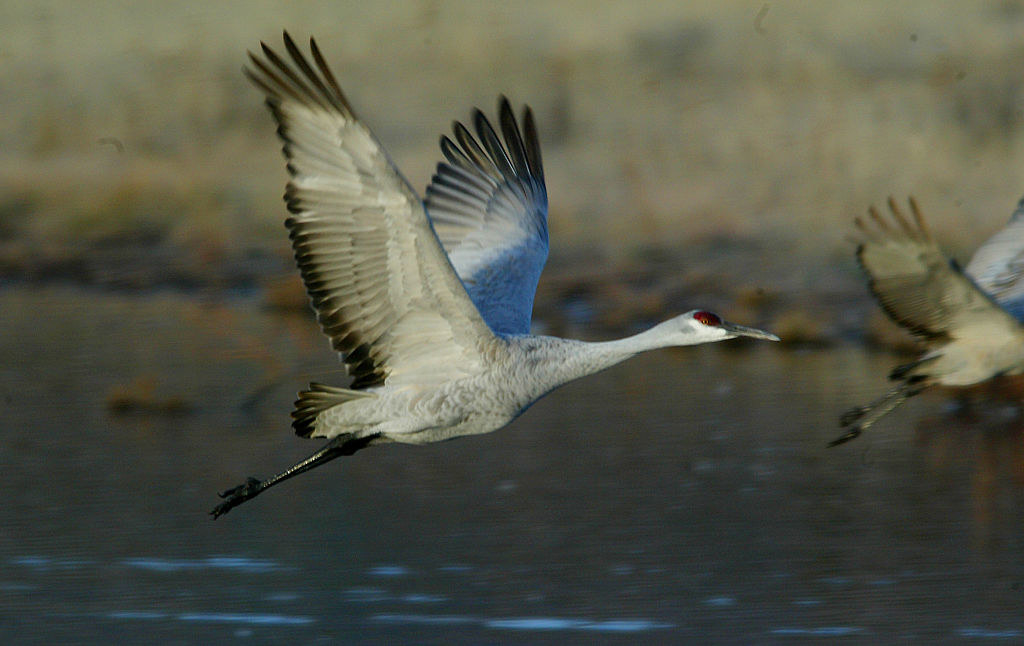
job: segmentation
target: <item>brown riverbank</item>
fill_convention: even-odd
[[[540,128],[551,201],[552,259],[537,296],[537,319],[550,329],[616,333],[692,306],[715,308],[744,322],[783,328],[783,335],[815,343],[855,336],[876,311],[853,264],[847,236],[853,217],[889,195],[917,194],[943,246],[962,259],[1005,221],[1024,188],[1024,92],[1019,72],[1024,66],[1024,5],[1013,2],[797,3],[648,2],[643,11],[617,4],[523,2],[517,7],[464,2],[399,2],[371,9],[359,3],[176,3],[172,8],[50,0],[2,10],[8,35],[0,51],[0,83],[13,90],[0,95],[0,277],[7,281],[62,282],[120,290],[176,289],[209,294],[250,291],[271,303],[302,304],[283,231],[281,193],[285,177],[270,119],[239,71],[246,51],[263,39],[277,43],[282,26],[300,37],[315,33],[358,109],[417,188],[425,186],[438,156],[435,137],[474,105],[490,110],[498,92],[533,106]]]

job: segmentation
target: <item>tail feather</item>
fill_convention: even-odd
[[[293,419],[292,426],[298,436],[305,437],[310,437],[315,429],[315,422],[320,413],[337,405],[356,399],[375,396],[373,394],[363,391],[341,388],[313,382],[307,390],[300,391],[294,404],[295,408],[291,414]]]
[[[918,394],[928,387],[928,383],[923,383],[919,380],[912,380],[902,383],[896,388],[877,400],[867,405],[850,409],[840,416],[840,425],[848,430],[842,435],[828,443],[828,447],[832,447],[846,442],[855,438],[872,425],[899,406],[908,399]]]

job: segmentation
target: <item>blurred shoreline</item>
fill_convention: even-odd
[[[594,339],[635,333],[662,320],[691,309],[710,309],[735,322],[775,330],[787,345],[819,347],[845,342],[861,343],[904,352],[914,348],[912,338],[884,317],[873,300],[851,259],[818,267],[813,274],[792,272],[789,279],[765,281],[759,273],[764,257],[776,251],[757,245],[728,245],[715,242],[691,245],[683,257],[671,249],[649,247],[628,258],[610,258],[599,250],[553,253],[539,284],[534,307],[534,332]],[[0,289],[72,288],[97,294],[125,294],[144,299],[160,293],[177,293],[206,303],[241,298],[258,302],[266,309],[308,315],[313,326],[313,314],[288,249],[280,253],[252,254],[242,259],[206,258],[199,267],[189,265],[182,250],[157,244],[152,246],[108,247],[55,259],[33,258],[27,263],[15,266],[0,260]]]
[[[428,0],[367,5],[354,2],[182,2],[159,8],[143,3],[45,1],[0,6],[6,37],[0,45],[0,83],[15,90],[0,97],[0,282],[56,282],[123,291],[169,289],[208,294],[261,292],[272,306],[304,307],[282,224],[284,170],[270,118],[240,72],[247,51],[263,40],[277,47],[283,26],[301,40],[314,33],[357,109],[421,192],[438,160],[437,136],[453,118],[466,119],[474,104],[490,112],[499,92],[531,104],[538,120],[551,202],[551,259],[537,295],[537,317],[546,329],[618,334],[690,307],[710,307],[747,324],[780,325],[809,344],[852,337],[875,311],[846,241],[854,217],[891,196],[916,195],[943,248],[961,260],[1006,221],[1024,190],[1024,3],[1012,1],[867,3],[657,1],[638,8],[613,2],[504,3]]]

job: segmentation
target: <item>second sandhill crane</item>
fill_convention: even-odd
[[[534,293],[548,252],[547,197],[536,128],[529,108],[524,111],[521,130],[507,99],[500,100],[498,119],[501,138],[481,111],[473,114],[474,135],[461,123],[454,124],[454,139],[441,138],[443,156],[423,202],[390,160],[376,138],[356,116],[312,38],[312,65],[286,33],[287,61],[263,44],[263,57],[252,55],[248,76],[264,93],[282,139],[290,177],[284,198],[292,215],[286,221],[300,273],[321,327],[343,359],[353,381],[345,388],[314,383],[298,397],[292,423],[299,436],[328,439],[325,445],[307,459],[266,480],[251,479],[221,494],[225,500],[210,512],[215,518],[280,482],[336,458],[372,445],[393,442],[421,444],[494,431],[508,424],[540,397],[566,382],[605,369],[646,350],[725,340],[740,336],[778,341],[773,334],[726,322],[712,312],[693,310],[631,337],[599,344],[529,334]]]
[[[943,253],[931,236],[915,199],[909,198],[910,219],[890,197],[891,218],[884,217],[872,206],[868,221],[856,220],[860,235],[856,256],[869,278],[869,288],[891,319],[921,338],[927,349],[916,361],[896,367],[889,377],[899,385],[881,398],[865,406],[854,408],[843,414],[840,421],[846,432],[830,443],[830,447],[849,441],[908,399],[933,385],[968,386],[1002,375],[1011,375],[1024,373],[1024,252],[1024,199],[1018,205],[1008,225],[982,245],[964,269]]]

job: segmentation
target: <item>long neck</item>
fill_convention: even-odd
[[[527,360],[537,372],[546,392],[565,383],[603,370],[645,351],[677,345],[676,341],[669,341],[668,327],[661,324],[638,334],[617,340],[602,342],[589,342],[551,337],[526,337],[524,347],[536,346],[527,350],[527,356],[534,356],[535,360]]]
[[[586,369],[580,376],[588,375],[615,365],[642,352],[668,347],[677,344],[670,340],[667,331],[667,326],[663,323],[635,335],[615,340],[602,342],[583,342],[584,351],[579,358],[581,362],[577,367],[584,368],[592,366],[592,369]]]

